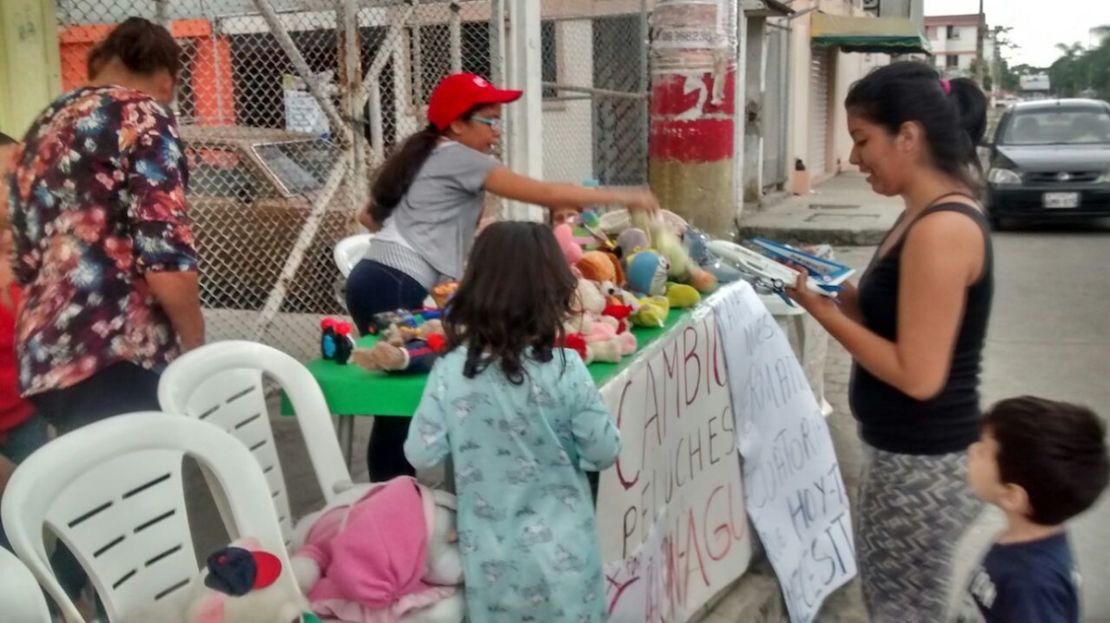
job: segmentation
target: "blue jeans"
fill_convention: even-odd
[[[403,272],[371,260],[364,259],[357,264],[349,275],[346,287],[347,306],[361,335],[366,335],[375,314],[398,309],[414,309],[422,306],[428,292],[419,282]],[[402,417],[376,417],[367,448],[367,463],[370,480],[374,482],[382,482],[401,475],[414,475],[415,471],[404,456],[403,445],[408,434],[410,418]]]

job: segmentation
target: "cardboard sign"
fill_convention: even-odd
[[[611,622],[680,622],[688,620],[700,607],[744,573],[751,559],[751,547],[725,367],[712,311],[703,307],[637,356],[638,360],[602,388],[602,393],[617,422],[624,441],[619,463],[601,475],[597,512]]]
[[[785,335],[749,284],[740,281],[711,297],[707,304],[715,311],[735,414],[738,448],[742,457],[746,506],[780,581],[792,623],[812,622],[825,598],[857,574],[848,499],[828,428],[800,365]]]

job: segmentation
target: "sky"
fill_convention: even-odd
[[[984,0],[984,11],[989,26],[1011,26],[1010,39],[1021,47],[1004,53],[1011,66],[1024,63],[1036,66],[1048,66],[1061,55],[1055,47],[1057,43],[1079,43],[1086,45],[1095,39],[1089,39],[1088,29],[1096,25],[1110,24],[1110,0]],[[978,11],[978,0],[924,0],[925,15],[940,15],[974,13]]]

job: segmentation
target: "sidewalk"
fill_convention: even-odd
[[[857,173],[844,173],[832,178],[814,189],[809,196],[787,196],[784,200],[750,211],[746,208],[740,219],[739,236],[743,239],[760,236],[796,243],[827,243],[839,246],[870,246],[879,244],[882,237],[893,224],[903,206],[900,199],[881,196],[873,192],[863,176]]]

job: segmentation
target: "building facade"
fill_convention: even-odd
[[[976,13],[962,15],[925,16],[925,29],[937,68],[949,77],[972,77],[975,73],[974,61],[977,57],[977,39],[980,16]],[[984,41],[983,57],[986,61],[985,73],[990,76],[994,63],[990,61],[995,57],[995,44],[983,19]]]

